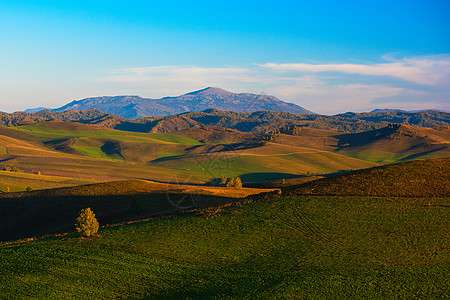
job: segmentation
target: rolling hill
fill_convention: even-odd
[[[104,225],[176,213],[185,209],[192,209],[201,207],[222,205],[250,195],[271,192],[271,189],[263,189],[243,188],[234,190],[229,188],[160,183],[156,182],[140,180],[126,180],[69,187],[22,192],[0,194],[0,210],[6,215],[0,222],[0,241],[4,241],[57,233],[62,233],[73,230],[73,220],[82,208],[89,207],[98,212],[97,218]]]
[[[245,182],[296,177],[314,173],[329,173],[341,170],[367,168],[377,164],[333,152],[337,147],[338,140],[329,132],[312,129],[304,129],[302,135],[296,136],[280,134],[275,141],[265,141],[261,135],[222,128],[193,128],[175,133],[147,133],[122,131],[73,122],[50,121],[5,128],[1,128],[1,133],[12,138],[19,138],[28,142],[27,147],[18,149],[9,147],[9,152],[0,157],[9,164],[32,173],[40,170],[42,174],[98,180],[136,178],[166,181],[178,174],[184,179],[188,173],[189,180],[196,183],[209,181],[224,175],[230,177],[241,176]],[[96,165],[99,171],[92,172]],[[156,175],[158,170],[165,175]]]
[[[16,127],[0,127],[0,143],[3,150],[0,155],[1,165],[19,168],[24,174],[31,175],[26,178],[15,177],[14,186],[30,187],[34,189],[61,186],[66,182],[66,186],[74,185],[74,182],[85,183],[123,179],[150,179],[162,181],[170,181],[177,178],[183,182],[192,176],[183,170],[173,171],[125,161],[121,151],[115,146],[121,143],[141,143],[141,145],[153,145],[163,147],[178,147],[183,144],[183,148],[201,143],[188,138],[171,134],[162,135],[138,133],[132,134],[125,132],[95,127],[88,125],[55,121],[45,123],[38,123]],[[0,174],[0,181],[5,185],[12,180],[9,172]],[[206,176],[202,178],[190,178],[191,182],[204,182],[210,178]],[[59,180],[61,185],[53,185],[56,176],[66,177],[66,180]],[[165,153],[160,154],[156,151],[149,154],[159,157]],[[10,190],[17,190],[11,185]],[[75,125],[78,130],[73,130]],[[134,155],[138,155],[137,151]]]
[[[366,196],[389,197],[450,197],[450,157],[436,159],[422,160],[395,164],[355,171],[348,173],[321,179],[309,182],[296,186],[287,187],[285,191],[289,195],[317,195],[340,196]]]
[[[351,134],[347,134],[336,136],[339,140],[337,153],[348,155],[353,157],[378,163],[389,163],[419,159],[424,159],[450,156],[450,126],[439,126],[431,128],[427,128],[396,124],[392,124],[383,128],[362,133]]]
[[[46,191],[37,191],[34,199],[17,193],[15,211],[4,215],[2,228],[9,225],[13,230],[22,226],[46,232],[68,228],[74,216],[67,212],[77,204],[94,206],[94,211],[105,224],[121,220],[125,223],[102,227],[96,238],[83,238],[71,232],[63,234],[0,244],[1,298],[130,298],[144,299],[223,298],[233,299],[260,298],[294,299],[298,298],[351,299],[388,299],[409,298],[436,299],[448,297],[449,247],[448,238],[449,234],[448,159],[413,162],[362,171],[326,179],[335,191],[343,191],[337,180],[351,176],[351,188],[366,195],[382,195],[391,188],[377,184],[379,180],[389,180],[389,185],[408,192],[406,198],[354,196],[298,196],[285,190],[281,195],[257,196],[236,201],[231,205],[223,198],[225,205],[194,210],[188,213],[145,219],[138,222],[127,222],[130,216],[139,216],[139,212],[166,207],[157,193],[145,194],[160,190],[159,184],[130,181]],[[47,200],[47,207],[41,208],[45,193],[62,194],[64,198]],[[417,188],[403,190],[411,180],[428,178],[425,185],[413,183]],[[73,192],[85,195],[75,202],[67,195]],[[432,185],[432,191],[445,190],[446,198],[434,197],[443,195],[427,192]],[[59,222],[65,226],[46,227],[44,220],[51,222],[52,226]],[[111,198],[102,198],[106,190],[112,190]],[[326,188],[319,180],[308,184]],[[1,197],[2,208],[12,206]],[[22,222],[13,218],[16,212]],[[307,184],[293,188],[298,191]],[[116,186],[121,195],[115,195]]]
[[[240,176],[245,183],[272,180],[290,179],[313,175],[322,175],[336,172],[373,167],[381,163],[390,163],[425,158],[445,157],[450,155],[450,128],[445,126],[433,128],[425,128],[402,125],[390,125],[383,128],[361,133],[342,134],[327,130],[303,127],[295,133],[278,133],[270,135],[217,127],[201,126],[170,133],[152,133],[121,131],[87,124],[54,120],[50,121],[9,127],[0,127],[0,134],[4,137],[0,146],[1,159],[4,165],[19,168],[28,173],[35,173],[39,171],[44,175],[66,177],[89,182],[135,178],[162,181],[173,181],[175,177],[195,183],[202,183],[213,181],[222,176],[233,177]],[[51,184],[39,186],[44,182],[38,180],[30,188],[59,187]],[[24,183],[16,182],[10,188],[26,187]]]

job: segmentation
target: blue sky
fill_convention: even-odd
[[[134,94],[152,98],[180,94],[210,86],[216,86],[235,92],[267,93],[320,113],[332,114],[349,111],[366,111],[378,108],[392,108],[415,109],[432,108],[450,110],[449,92],[450,72],[450,1],[444,1],[222,1],[218,3],[210,1],[5,1],[0,1],[0,110],[9,112],[38,106],[59,107],[70,101],[92,96]]]

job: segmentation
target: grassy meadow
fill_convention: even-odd
[[[444,299],[450,296],[448,274],[450,270],[449,250],[450,218],[447,198],[424,199],[359,197],[329,197],[311,196],[282,198],[225,207],[211,211],[206,209],[176,217],[167,217],[138,223],[100,229],[98,237],[87,239],[71,234],[15,244],[4,244],[0,249],[0,269],[2,280],[0,287],[0,298],[76,299],[95,299],[128,298],[137,299],[242,299],[247,298],[268,299],[347,299],[351,298],[382,299],[416,298],[427,299]]]
[[[199,130],[191,132],[159,134],[121,131],[77,123],[50,121],[2,128],[0,141],[4,149],[2,158],[12,167],[17,167],[28,173],[40,173],[50,176],[58,176],[89,181],[105,181],[135,178],[171,182],[177,181],[196,183],[204,183],[224,175],[230,177],[240,176],[246,182],[287,179],[312,174],[323,174],[336,172],[342,170],[367,168],[378,164],[320,149],[324,146],[324,141],[318,137],[299,137],[282,135],[279,142],[258,143],[251,139],[256,137],[250,133],[224,132],[231,138],[233,134],[235,139],[232,144],[223,145],[217,144],[217,139],[205,143],[201,142],[212,138],[207,136],[215,131]],[[28,186],[36,189],[53,186],[41,180],[17,182],[12,191],[17,191]]]
[[[69,123],[63,122],[42,122],[33,124],[8,127],[34,136],[50,138],[79,137],[101,139],[110,139],[122,141],[132,141],[154,143],[181,144],[196,145],[202,144],[196,140],[176,134],[166,133],[146,133],[134,132],[100,128],[88,125],[76,124],[80,127],[76,127]]]
[[[211,146],[186,137],[180,139],[171,135],[158,139],[146,134],[138,135],[106,130],[102,138],[93,137],[97,129],[78,124],[76,130],[50,122],[45,124],[20,126],[0,139],[4,148],[1,156],[5,165],[22,169],[26,172],[0,171],[0,189],[10,185],[10,191],[22,191],[26,185],[37,190],[29,192],[5,193],[0,194],[0,209],[4,214],[0,221],[0,299],[12,299],[224,299],[350,299],[397,299],[401,298],[444,299],[450,297],[448,274],[450,270],[449,158],[416,161],[349,172],[338,171],[378,166],[377,163],[347,156],[335,152],[299,146],[289,136],[289,145],[268,142],[260,147],[238,147],[227,150],[223,145],[212,145],[211,152],[203,152]],[[244,182],[275,180],[255,185],[282,189],[282,193],[266,190],[240,189],[189,185],[194,182],[202,183],[222,175],[241,176]],[[91,206],[103,226],[94,238],[84,238],[74,232],[74,221],[79,210]],[[109,182],[53,189],[44,188],[100,182]],[[336,176],[304,176],[306,175],[336,172]],[[157,179],[153,182],[118,179]],[[170,187],[165,182],[179,182]]]

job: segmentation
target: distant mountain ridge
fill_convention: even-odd
[[[386,108],[384,109],[375,109],[370,112],[410,112],[408,113],[423,112],[429,110],[431,110],[441,112],[448,112],[448,111],[436,109],[427,109],[411,110],[393,109]]]
[[[73,101],[59,108],[53,109],[51,111],[59,112],[71,110],[85,110],[93,108],[128,119],[137,119],[145,117],[151,117],[173,115],[191,111],[202,111],[211,108],[222,110],[240,112],[271,111],[284,111],[296,114],[312,114],[314,113],[295,104],[282,101],[273,96],[252,94],[250,93],[233,93],[219,88],[209,87],[204,89],[192,92],[176,97],[166,97],[159,99],[144,98],[132,95],[124,96],[110,96],[94,97]]]
[[[136,120],[128,119],[109,114],[94,108],[89,110],[77,111],[65,111],[57,112],[45,110],[33,113],[16,112],[12,114],[0,112],[0,125],[7,126],[46,121],[55,119],[63,121],[76,122],[127,131],[163,133],[164,132],[174,132],[191,128],[214,127],[220,127],[247,132],[260,133],[277,129],[287,126],[307,127],[342,132],[354,133],[377,129],[387,126],[392,123],[410,125],[422,127],[450,126],[450,113],[434,111],[426,111],[417,113],[398,111],[359,113],[348,113],[331,116],[312,114],[293,114],[285,112],[264,111],[245,113],[209,109],[199,112],[188,112],[176,115],[144,118]]]

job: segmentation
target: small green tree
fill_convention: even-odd
[[[90,237],[97,233],[99,226],[99,224],[93,212],[90,208],[85,208],[80,211],[79,216],[76,220],[75,226],[78,232],[88,237]]]
[[[31,192],[33,189],[31,187],[27,187],[26,190],[26,192]]]

